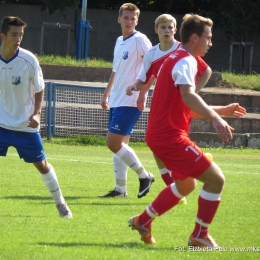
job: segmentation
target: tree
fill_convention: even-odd
[[[227,1],[223,0],[219,0],[218,2],[210,1],[212,6],[209,10],[204,12],[212,19],[216,25],[216,26],[224,30],[227,35],[231,38],[232,37],[239,41],[248,41],[248,34],[252,32],[256,32],[260,35],[260,26],[259,28],[260,20],[260,10],[259,8],[260,4],[260,0],[231,0]]]
[[[178,14],[195,13],[209,17],[213,20],[214,26],[223,29],[228,37],[241,41],[246,41],[250,32],[256,32],[260,35],[260,0],[132,0],[131,2],[135,4],[143,11],[158,11],[162,13]],[[47,9],[51,15],[55,10],[59,10],[64,14],[66,7],[73,6],[76,8],[81,8],[82,0],[0,0],[0,4],[7,3],[32,4],[41,5],[43,10]],[[126,2],[123,0],[87,0],[88,8],[105,9],[118,10],[121,5]]]

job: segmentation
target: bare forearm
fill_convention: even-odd
[[[41,112],[42,105],[43,99],[44,91],[42,91],[38,93],[35,93],[35,102],[34,115],[39,114],[40,116]]]
[[[113,85],[115,76],[115,72],[112,72],[109,79],[108,84],[104,93],[104,96],[107,97],[109,96]]]
[[[196,93],[200,93],[198,92],[205,86],[212,74],[212,71],[210,67],[209,66],[197,80],[196,87]]]
[[[226,116],[226,106],[208,106],[212,109],[219,115],[222,116]],[[203,116],[199,114],[192,110],[191,111],[190,117],[193,118],[204,118]]]
[[[208,106],[200,96],[194,92],[190,86],[186,85],[181,85],[180,88],[181,93],[184,104],[192,110],[191,117],[204,118],[211,120],[218,116],[216,112]]]

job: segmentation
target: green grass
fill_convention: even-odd
[[[224,83],[227,83],[235,87],[241,88],[244,89],[248,89],[253,90],[260,91],[260,74],[244,75],[246,74],[238,74],[227,72],[222,72],[223,80]]]
[[[65,57],[57,55],[44,55],[40,56],[36,55],[39,60],[40,64],[56,65],[69,66],[90,67],[107,68],[112,68],[112,63],[101,59],[87,59],[87,61],[81,60],[77,61],[75,57],[67,56]],[[232,73],[225,71],[223,72],[222,73],[223,79],[222,83],[231,85],[232,87],[253,90],[260,91],[260,74],[255,74],[249,75]]]
[[[170,259],[258,259],[260,252],[230,252],[232,247],[260,247],[259,202],[259,173],[260,151],[256,149],[205,149],[205,151],[212,153],[215,161],[222,169],[226,177],[226,182],[218,212],[210,228],[211,233],[220,245],[226,247],[227,252],[213,252],[203,253],[189,252],[187,246],[187,239],[194,226],[194,221],[197,209],[197,198],[202,185],[198,183],[196,190],[187,198],[188,204],[176,207],[154,221],[153,232],[157,244],[153,246],[143,244],[137,232],[130,229],[126,223],[131,216],[142,212],[164,187],[151,153],[145,145],[133,144],[134,148],[147,170],[155,174],[156,180],[147,196],[137,200],[138,182],[136,174],[129,170],[128,175],[128,199],[97,199],[98,194],[103,194],[114,187],[112,163],[112,153],[104,146],[83,145],[79,140],[73,145],[69,145],[63,140],[45,141],[45,148],[49,161],[55,168],[63,194],[73,213],[73,219],[61,219],[39,175],[32,165],[23,163],[13,148],[9,149],[8,156],[0,159],[0,174],[1,178],[0,187],[0,259],[31,259],[110,259],[147,259],[151,260]],[[177,251],[175,247],[184,248],[185,252]]]
[[[40,56],[36,54],[35,54],[41,64],[54,65],[70,66],[89,67],[109,68],[112,68],[112,63],[101,59],[87,59],[87,61],[83,60],[76,60],[76,58],[75,57],[67,56],[65,57],[57,55],[44,55]]]

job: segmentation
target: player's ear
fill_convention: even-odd
[[[198,39],[199,38],[197,34],[195,33],[194,33],[190,36],[190,40],[193,42],[196,42]]]
[[[154,28],[155,30],[156,35],[158,32],[158,28],[157,27]]]
[[[3,39],[5,35],[4,33],[0,33],[0,38]]]

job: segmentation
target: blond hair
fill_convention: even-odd
[[[159,24],[166,22],[173,22],[175,26],[176,29],[177,24],[176,19],[172,16],[169,14],[163,14],[159,16],[158,16],[155,21],[155,28],[158,28]]]
[[[209,26],[211,29],[213,25],[213,21],[209,18],[206,18],[198,15],[196,14],[186,14],[183,18],[183,22],[182,22],[180,30],[180,34],[181,42],[184,44],[188,42],[189,42],[190,36],[195,33],[196,34],[200,37],[203,33],[205,30],[205,26]]]
[[[140,14],[140,11],[138,7],[134,4],[130,3],[126,3],[122,5],[119,10],[119,17],[121,17],[123,13],[123,11],[127,10],[130,11],[134,11],[136,14],[138,18]]]

